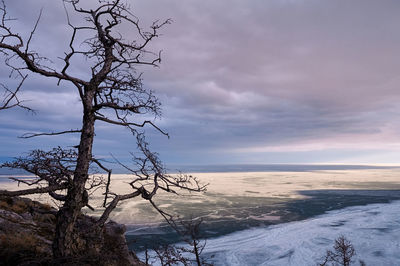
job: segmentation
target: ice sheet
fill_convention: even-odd
[[[216,265],[272,265],[276,266],[283,265],[314,265],[321,260],[327,249],[331,249],[335,238],[342,235],[352,242],[357,253],[355,260],[363,259],[367,265],[400,265],[400,216],[400,201],[396,201],[390,204],[373,204],[365,206],[350,207],[341,210],[328,212],[327,214],[303,221],[277,225],[266,228],[260,228],[241,231],[217,238],[208,240],[203,255]]]

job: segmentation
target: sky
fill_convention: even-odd
[[[172,19],[173,23],[163,28],[160,36],[150,44],[154,51],[162,50],[162,62],[159,68],[142,66],[136,70],[142,74],[144,86],[154,91],[162,103],[162,118],[154,121],[171,135],[170,140],[150,127],[146,129],[147,139],[166,164],[179,165],[301,163],[358,164],[400,164],[400,52],[400,2],[385,0],[332,0],[328,1],[312,0],[218,0],[157,0],[135,1],[131,0],[132,11],[141,21],[143,28],[149,27],[154,20]],[[19,95],[28,106],[36,110],[36,115],[17,108],[0,112],[0,161],[19,155],[36,148],[47,149],[60,145],[65,147],[77,145],[78,135],[24,139],[16,138],[26,132],[43,132],[80,128],[82,108],[76,90],[66,83],[57,86],[57,81],[30,74]],[[11,22],[14,30],[27,37],[41,9],[43,14],[32,43],[33,48],[53,61],[48,63],[57,68],[61,66],[60,56],[68,49],[69,30],[61,1],[39,0],[6,0],[8,13],[19,20]],[[97,123],[94,152],[100,158],[110,158],[111,154],[125,161],[137,146],[129,131],[118,127]],[[9,77],[9,71],[1,57],[0,82],[11,87],[17,82]],[[84,64],[76,64],[71,71],[77,75],[85,75],[88,70]],[[122,28],[125,38],[134,36],[132,29]]]

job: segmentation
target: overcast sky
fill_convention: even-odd
[[[132,2],[133,11],[141,20],[145,28],[154,20],[171,18],[174,22],[162,29],[162,35],[152,43],[151,49],[163,51],[161,68],[142,67],[144,85],[155,92],[162,102],[163,118],[155,122],[171,134],[170,140],[149,128],[147,132],[153,150],[158,151],[166,164],[325,163],[400,163],[400,1],[330,0],[245,0],[145,0]],[[81,127],[81,109],[76,90],[65,84],[56,87],[56,80],[46,80],[31,74],[21,94],[27,105],[38,111],[35,115],[16,109],[0,112],[0,156],[3,160],[36,148],[46,149],[59,145],[76,145],[78,136],[47,137],[25,140],[16,138],[23,133],[71,129]],[[20,19],[13,22],[13,29],[27,35],[42,7],[43,16],[33,42],[35,50],[52,59],[55,66],[59,66],[61,61],[56,58],[67,51],[69,33],[61,0],[6,0],[9,15]],[[98,123],[95,153],[103,157],[109,157],[110,153],[125,159],[135,148],[135,142],[127,130]],[[8,70],[1,65],[0,79],[2,83],[13,85],[15,81],[8,79]],[[82,64],[72,69],[78,76],[88,70]],[[129,37],[132,31],[124,30],[123,34]]]

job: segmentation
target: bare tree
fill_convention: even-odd
[[[73,234],[75,222],[83,207],[90,206],[90,190],[102,186],[106,187],[103,204],[104,210],[96,225],[102,226],[119,202],[140,196],[147,200],[169,221],[171,217],[157,207],[152,199],[159,189],[176,194],[178,188],[193,191],[205,190],[194,177],[183,175],[168,175],[155,152],[150,151],[141,129],[148,125],[158,130],[162,134],[169,136],[150,120],[144,120],[149,115],[160,116],[160,104],[153,92],[143,88],[140,74],[136,74],[136,67],[144,65],[156,67],[161,61],[160,52],[154,53],[147,49],[149,43],[158,36],[159,29],[171,21],[154,22],[148,30],[142,30],[137,17],[132,14],[130,6],[120,0],[98,0],[97,6],[89,9],[82,7],[79,0],[62,0],[71,34],[69,49],[62,58],[62,65],[53,67],[45,57],[30,49],[30,45],[37,30],[41,16],[40,14],[28,38],[24,38],[9,27],[8,23],[11,19],[7,13],[6,4],[2,1],[0,28],[0,51],[12,73],[18,73],[22,79],[19,87],[15,90],[8,90],[3,109],[21,104],[16,95],[26,77],[26,73],[32,73],[42,77],[55,79],[59,86],[67,83],[72,84],[81,100],[83,111],[81,128],[55,132],[31,133],[21,136],[27,138],[45,135],[59,135],[71,133],[81,134],[77,149],[67,150],[60,148],[47,152],[38,150],[32,152],[27,158],[20,158],[13,162],[4,165],[8,167],[21,168],[35,175],[33,180],[18,180],[34,188],[11,192],[3,190],[0,194],[12,196],[36,193],[47,193],[62,204],[57,214],[56,229],[53,245],[53,254],[55,258],[65,258],[74,254],[73,243]],[[96,123],[105,123],[126,128],[131,131],[137,143],[141,156],[134,157],[136,167],[123,166],[133,174],[129,186],[133,189],[131,193],[120,195],[110,190],[110,186],[112,170],[93,156],[92,151]],[[72,59],[77,57],[85,59],[90,66],[87,70],[86,78],[77,77],[70,73],[70,68],[73,64]],[[127,27],[136,32],[137,39],[129,40],[120,32],[121,26]],[[93,178],[91,170],[95,166],[109,174],[103,178]],[[72,22],[70,17],[71,12],[81,18],[79,26]]]
[[[190,249],[186,248],[185,251],[191,253],[195,255],[195,261],[198,266],[207,265],[212,265],[204,261],[201,257],[201,255],[206,244],[205,240],[202,241],[200,238],[200,226],[203,221],[202,219],[198,219],[196,220],[192,218],[188,220],[181,221],[182,230],[181,234],[183,235],[184,241],[188,243],[191,247]]]
[[[334,265],[350,266],[354,260],[354,258],[353,258],[356,254],[355,250],[353,246],[349,240],[348,240],[343,236],[339,236],[335,241],[334,245],[334,249],[333,251],[329,250],[327,251],[323,262],[317,265],[323,266]],[[365,265],[365,263],[364,262],[360,260],[360,265]]]
[[[174,220],[170,223],[172,227],[182,238],[182,240],[188,244],[188,246],[164,244],[153,247],[154,255],[150,256],[147,247],[145,251],[145,257],[146,265],[148,265],[151,258],[153,263],[159,262],[162,265],[188,265],[209,266],[213,265],[201,257],[201,255],[206,245],[206,240],[201,239],[200,227],[203,221],[202,219],[195,219],[191,217],[190,219],[178,221]],[[192,259],[193,255],[195,259]]]
[[[178,265],[189,266],[191,265],[190,261],[182,254],[186,251],[181,247],[179,247],[171,245],[164,245],[160,247],[155,249],[154,250],[155,254],[155,258],[161,265],[162,266],[167,266]],[[146,258],[147,262],[148,264],[148,258]]]

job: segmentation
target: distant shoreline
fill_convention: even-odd
[[[395,169],[400,168],[400,165],[395,165],[351,164],[221,164],[219,165],[171,165],[166,167],[169,173],[189,173],[193,174],[198,173],[218,173],[241,172],[305,172],[312,171],[335,170],[357,170],[380,169]],[[21,170],[0,169],[0,179],[13,175],[17,175],[21,177],[28,177],[32,176]],[[115,174],[130,174],[128,172],[118,168],[112,171]]]
[[[352,170],[385,169],[395,169],[400,168],[400,165],[379,165],[355,164],[351,164],[347,165],[343,164],[225,164],[227,165],[222,164],[222,165],[179,165],[172,167],[167,168],[172,172],[179,172],[178,170],[185,172],[192,173],[204,173],[237,172],[302,172],[324,170]]]

